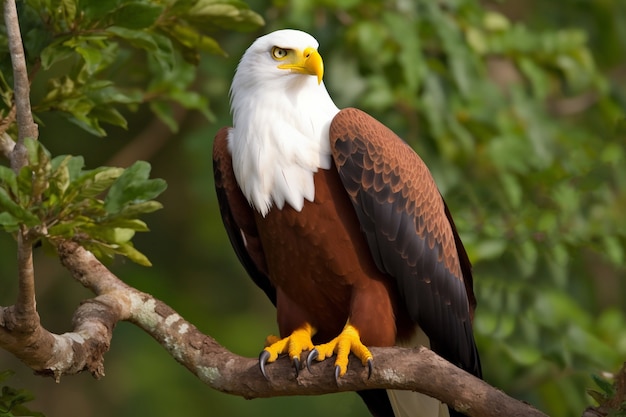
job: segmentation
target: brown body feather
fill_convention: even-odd
[[[318,171],[314,177],[316,194],[313,202],[306,201],[301,213],[286,205],[281,211],[273,207],[264,219],[249,206],[235,182],[226,145],[226,129],[216,135],[214,155],[222,179],[216,186],[224,188],[232,218],[244,235],[248,253],[262,271],[270,271],[267,277],[276,291],[276,305],[280,333],[283,338],[305,323],[309,323],[317,329],[314,342],[319,343],[326,342],[340,333],[349,317],[360,332],[363,343],[372,346],[392,346],[396,340],[397,291],[386,275],[379,271],[372,259],[352,205],[335,169]],[[408,320],[400,330],[406,338],[413,329]]]
[[[314,343],[325,342],[339,333],[348,319],[358,329],[363,343],[372,346],[390,346],[410,337],[419,325],[428,336],[433,349],[447,359],[477,376],[481,375],[480,364],[470,325],[475,303],[472,286],[471,267],[446,206],[426,165],[412,149],[392,132],[366,114],[354,109],[346,109],[337,114],[331,125],[330,137],[334,163],[330,170],[320,170],[314,175],[315,201],[306,201],[300,213],[287,205],[282,210],[273,207],[264,218],[251,208],[236,183],[227,144],[227,128],[218,132],[214,145],[214,169],[221,212],[232,243],[246,270],[276,305],[280,334],[284,337],[306,322],[317,328]]]

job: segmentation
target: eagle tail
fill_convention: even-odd
[[[417,392],[394,390],[387,390],[387,394],[389,398],[395,417],[449,417],[450,415],[447,405],[435,398]]]
[[[448,406],[437,399],[418,392],[397,390],[386,390],[394,413],[394,417],[450,417]],[[402,343],[402,345],[411,346],[421,346],[430,347],[430,343],[428,338],[421,328],[418,328],[414,335],[408,343]]]

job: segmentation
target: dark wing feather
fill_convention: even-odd
[[[229,238],[237,256],[251,278],[265,293],[274,305],[276,305],[276,289],[272,286],[268,277],[267,268],[263,251],[256,227],[254,212],[243,195],[236,181],[232,166],[232,160],[227,144],[228,128],[222,128],[216,135],[213,148],[213,164],[215,187],[223,222]]]
[[[376,264],[380,270],[395,278],[401,296],[411,319],[419,325],[429,337],[432,349],[451,362],[477,376],[481,375],[480,363],[472,332],[471,319],[475,302],[472,288],[471,267],[448,211],[429,171],[417,154],[404,142],[387,128],[365,113],[355,109],[343,109],[332,121],[330,132],[331,147],[336,166],[345,188],[350,196]]]

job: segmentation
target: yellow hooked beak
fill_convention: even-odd
[[[319,84],[321,83],[324,71],[322,58],[318,51],[315,48],[309,47],[300,53],[295,53],[291,56],[287,56],[285,61],[290,61],[279,65],[278,68],[287,69],[293,72],[309,75],[316,75]]]

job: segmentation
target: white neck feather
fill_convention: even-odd
[[[252,206],[264,216],[268,213],[273,204],[281,210],[286,202],[298,212],[302,209],[305,199],[313,201],[315,193],[313,175],[319,168],[328,169],[331,165],[329,134],[330,123],[339,110],[332,101],[323,83],[319,85],[315,76],[299,75],[283,71],[284,75],[272,79],[257,80],[248,73],[243,78],[240,64],[231,89],[231,106],[233,114],[233,127],[230,131],[228,138],[235,176],[244,195]]]

